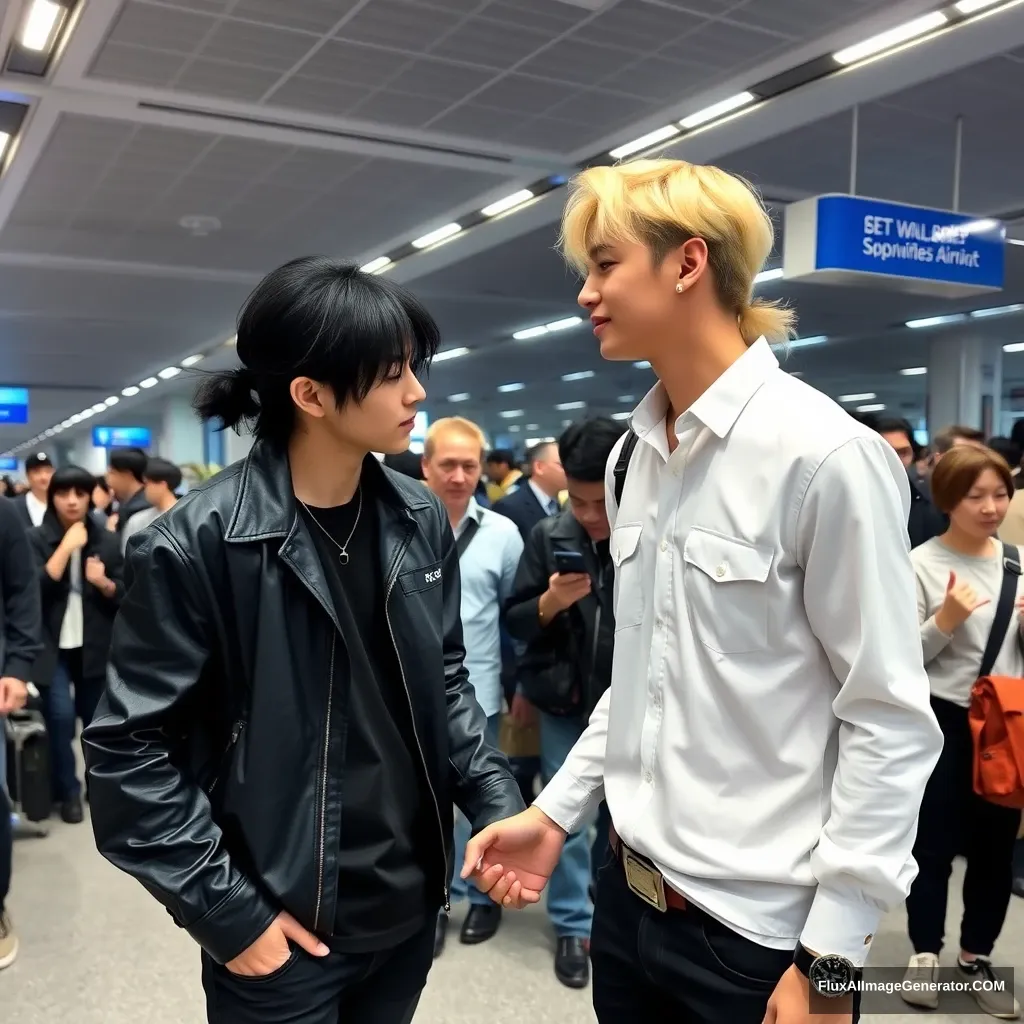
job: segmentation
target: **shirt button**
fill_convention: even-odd
[[[661,548],[662,552],[667,552],[669,548],[669,545],[666,539],[661,542]]]
[[[715,573],[716,577],[723,578],[726,574],[726,568],[724,565],[720,565],[716,568]]]
[[[649,772],[645,772],[644,779],[645,783],[650,784],[653,782],[653,775]]]

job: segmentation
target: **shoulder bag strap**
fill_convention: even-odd
[[[620,505],[630,461],[634,450],[639,440],[638,436],[631,428],[626,436],[617,461],[613,471],[616,506]]]
[[[479,528],[479,522],[475,519],[470,519],[465,525],[456,542],[456,547],[459,558],[461,559],[473,539]]]
[[[1019,553],[1015,545],[1003,544],[1004,552],[1002,561],[1003,571],[1002,583],[990,633],[982,660],[979,678],[985,678],[991,673],[1013,619],[1018,582],[1022,572]]]

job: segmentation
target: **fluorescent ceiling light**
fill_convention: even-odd
[[[1005,243],[1019,246],[1024,246],[1024,239],[1007,238]]]
[[[524,389],[526,385],[520,382],[511,382],[513,383],[508,383],[498,386],[497,390],[502,393],[510,393],[520,391]]]
[[[685,129],[691,129],[754,102],[756,98],[750,91],[744,91],[694,113],[683,119],[678,123]]]
[[[610,151],[608,155],[615,160],[620,159],[646,149],[680,134],[679,129],[674,125],[668,125],[649,132],[644,135]]]
[[[139,387],[143,389],[148,389],[156,386],[159,382],[157,378],[153,377],[149,377],[139,382]]]
[[[539,430],[540,428],[539,424],[531,423],[532,424],[527,424],[526,429],[529,430]]]
[[[928,371],[926,367],[910,367],[899,370],[900,374],[904,376],[917,376],[926,375]]]
[[[448,401],[454,403],[466,401],[471,397],[469,392],[464,392],[462,393],[458,393],[448,396]]]
[[[568,411],[582,409],[586,407],[586,402],[582,401],[573,401],[555,404],[555,409],[559,411]]]
[[[971,14],[1004,1],[1002,0],[960,0],[955,5],[958,12],[964,14]]]
[[[630,403],[635,401],[635,395],[619,395],[617,401],[623,403]]]
[[[105,411],[107,407],[105,403],[101,402],[93,405],[92,410],[93,413],[101,413]]]
[[[628,412],[617,412],[612,414],[611,418],[615,420],[628,420],[632,413]]]
[[[463,346],[459,347],[455,347],[437,352],[433,358],[433,362],[441,362],[461,357],[469,353],[470,349],[466,347]]]
[[[514,340],[528,340],[548,333],[548,328],[544,326],[538,326],[516,332],[512,335]]]
[[[547,331],[554,332],[571,328],[576,326],[583,322],[582,317],[576,316],[572,316],[545,324]]]
[[[19,41],[24,48],[36,52],[44,51],[52,44],[56,26],[63,17],[64,8],[51,0],[34,0],[24,23]]]
[[[130,386],[122,389],[122,395],[125,397],[133,397],[139,394],[140,390],[139,387],[134,386]]]
[[[61,425],[62,429],[66,429],[70,428],[73,424],[73,420],[74,419],[70,418],[63,421]]]
[[[834,53],[832,58],[841,65],[848,65],[893,48],[901,44],[939,28],[948,23],[948,17],[942,12],[932,12],[898,26]]]
[[[593,378],[595,375],[595,371],[591,370],[585,370],[564,374],[561,379],[565,382],[573,382]]]
[[[957,314],[943,315],[910,320],[905,323],[906,327],[912,329],[918,329],[944,325],[961,322],[968,318],[962,313]]]
[[[535,193],[527,189],[522,189],[490,204],[481,210],[482,215],[490,218],[506,212],[519,206],[533,198]]]
[[[512,425],[508,428],[510,432],[520,432],[521,426],[517,424]]]
[[[643,370],[651,368],[651,363],[645,359],[641,361],[637,361],[633,363],[634,368]]]
[[[1007,353],[1011,353],[1024,352],[1024,343],[1011,343],[1003,346],[1003,351]]]
[[[857,394],[851,394],[839,396],[838,401],[842,403],[848,403],[862,401],[869,401],[877,397],[875,393],[861,393]]]
[[[359,271],[369,274],[374,274],[379,272],[391,265],[392,261],[390,257],[386,256],[380,256],[361,266]]]
[[[970,312],[969,316],[973,318],[984,318],[1011,314],[1019,312],[1024,309],[1024,304],[1019,303],[1004,306],[984,308]]]
[[[162,369],[158,374],[159,377],[164,380],[169,380],[177,376],[182,372],[180,367],[176,366],[173,366]]]
[[[522,417],[524,414],[524,410],[504,410],[499,413],[500,417],[506,419],[513,419]]]
[[[116,396],[111,396],[105,399],[104,405],[108,408],[113,406],[119,403],[120,399]]]
[[[9,133],[5,132],[0,132],[0,157],[5,153],[10,142],[11,137]]]
[[[789,342],[788,346],[784,344],[782,347],[792,348],[790,349],[814,346],[823,344],[828,341],[828,336],[821,335],[795,339]]]
[[[962,232],[966,235],[971,234],[980,234],[990,231],[999,227],[999,221],[992,218],[978,219],[980,220],[971,221],[961,225],[957,229],[958,232]]]
[[[417,249],[424,249],[447,240],[453,237],[462,231],[462,226],[454,221],[430,232],[412,241],[412,246]]]
[[[198,354],[196,355],[191,355],[182,360],[181,365],[186,368],[191,367],[199,363],[205,356]]]
[[[756,275],[753,282],[755,285],[771,281],[782,279],[784,276],[784,272],[783,268],[774,268],[765,270]]]
[[[870,404],[858,406],[857,411],[861,413],[882,412],[886,407],[884,403],[878,403],[876,404]]]
[[[79,414],[80,420],[91,418],[96,413],[90,408],[85,410],[84,410]]]

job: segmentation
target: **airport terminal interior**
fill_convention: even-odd
[[[490,447],[523,455],[587,415],[627,421],[656,380],[647,362],[605,362],[578,296],[580,280],[558,251],[558,226],[570,178],[583,168],[651,155],[719,166],[753,183],[776,224],[776,248],[755,282],[756,296],[785,302],[798,313],[797,338],[775,349],[783,367],[856,414],[903,417],[923,450],[943,427],[959,422],[1007,438],[1024,409],[1024,2],[1013,0],[0,0],[0,475],[20,484],[37,456],[102,475],[117,447],[135,446],[185,469],[184,489],[247,455],[252,437],[202,425],[191,406],[203,374],[235,366],[235,315],[266,272],[306,253],[342,258],[409,287],[436,318],[443,334],[411,445],[420,452],[429,422],[458,414],[480,425]],[[86,822],[17,823],[9,909],[20,939],[19,959],[0,973],[1,1024],[190,1024],[204,1019],[197,947],[142,887],[99,857],[85,808]],[[455,905],[447,948],[436,961],[415,1020],[424,1024],[592,1023],[590,992],[561,985],[551,969],[555,939],[542,908],[506,916],[493,940],[473,947],[457,940],[465,906]],[[872,964],[905,964],[911,952],[902,907],[889,914],[871,949]],[[1024,899],[1014,898],[993,962],[1024,969]],[[948,935],[959,923],[958,865],[951,890]],[[922,1019],[909,1008],[868,1021]]]

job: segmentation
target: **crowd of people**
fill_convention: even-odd
[[[884,913],[907,901],[916,1003],[934,1007],[952,860],[968,858],[956,970],[984,1012],[1006,1019],[1020,1014],[991,959],[1011,897],[1020,812],[976,790],[968,710],[979,675],[1023,678],[1021,561],[1007,530],[1015,470],[979,433],[962,425],[937,433],[925,460],[905,420],[858,420],[780,366],[771,344],[792,334],[793,311],[753,297],[753,282],[773,247],[772,223],[750,187],[723,171],[672,160],[590,168],[572,182],[561,245],[585,281],[579,295],[605,359],[650,362],[659,381],[624,423],[589,417],[526,455],[487,450],[480,426],[457,416],[433,422],[421,458],[406,451],[440,333],[428,310],[398,283],[325,258],[299,258],[272,272],[250,296],[237,321],[238,369],[207,377],[195,401],[201,417],[255,434],[250,455],[170,508],[173,480],[157,462],[112,464],[107,480],[119,507],[110,531],[96,521],[91,477],[67,468],[50,477],[36,534],[10,529],[23,603],[5,597],[4,699],[9,710],[39,658],[83,720],[91,823],[102,855],[142,883],[199,945],[208,1019],[215,1024],[409,1024],[433,959],[444,954],[452,901],[469,900],[459,940],[470,946],[493,938],[505,913],[546,899],[559,982],[591,989],[600,1024],[689,1020],[707,1024],[807,1024],[821,996],[837,1024],[859,1020],[863,966]],[[61,805],[80,818],[65,764]],[[136,532],[126,559],[113,537]]]

